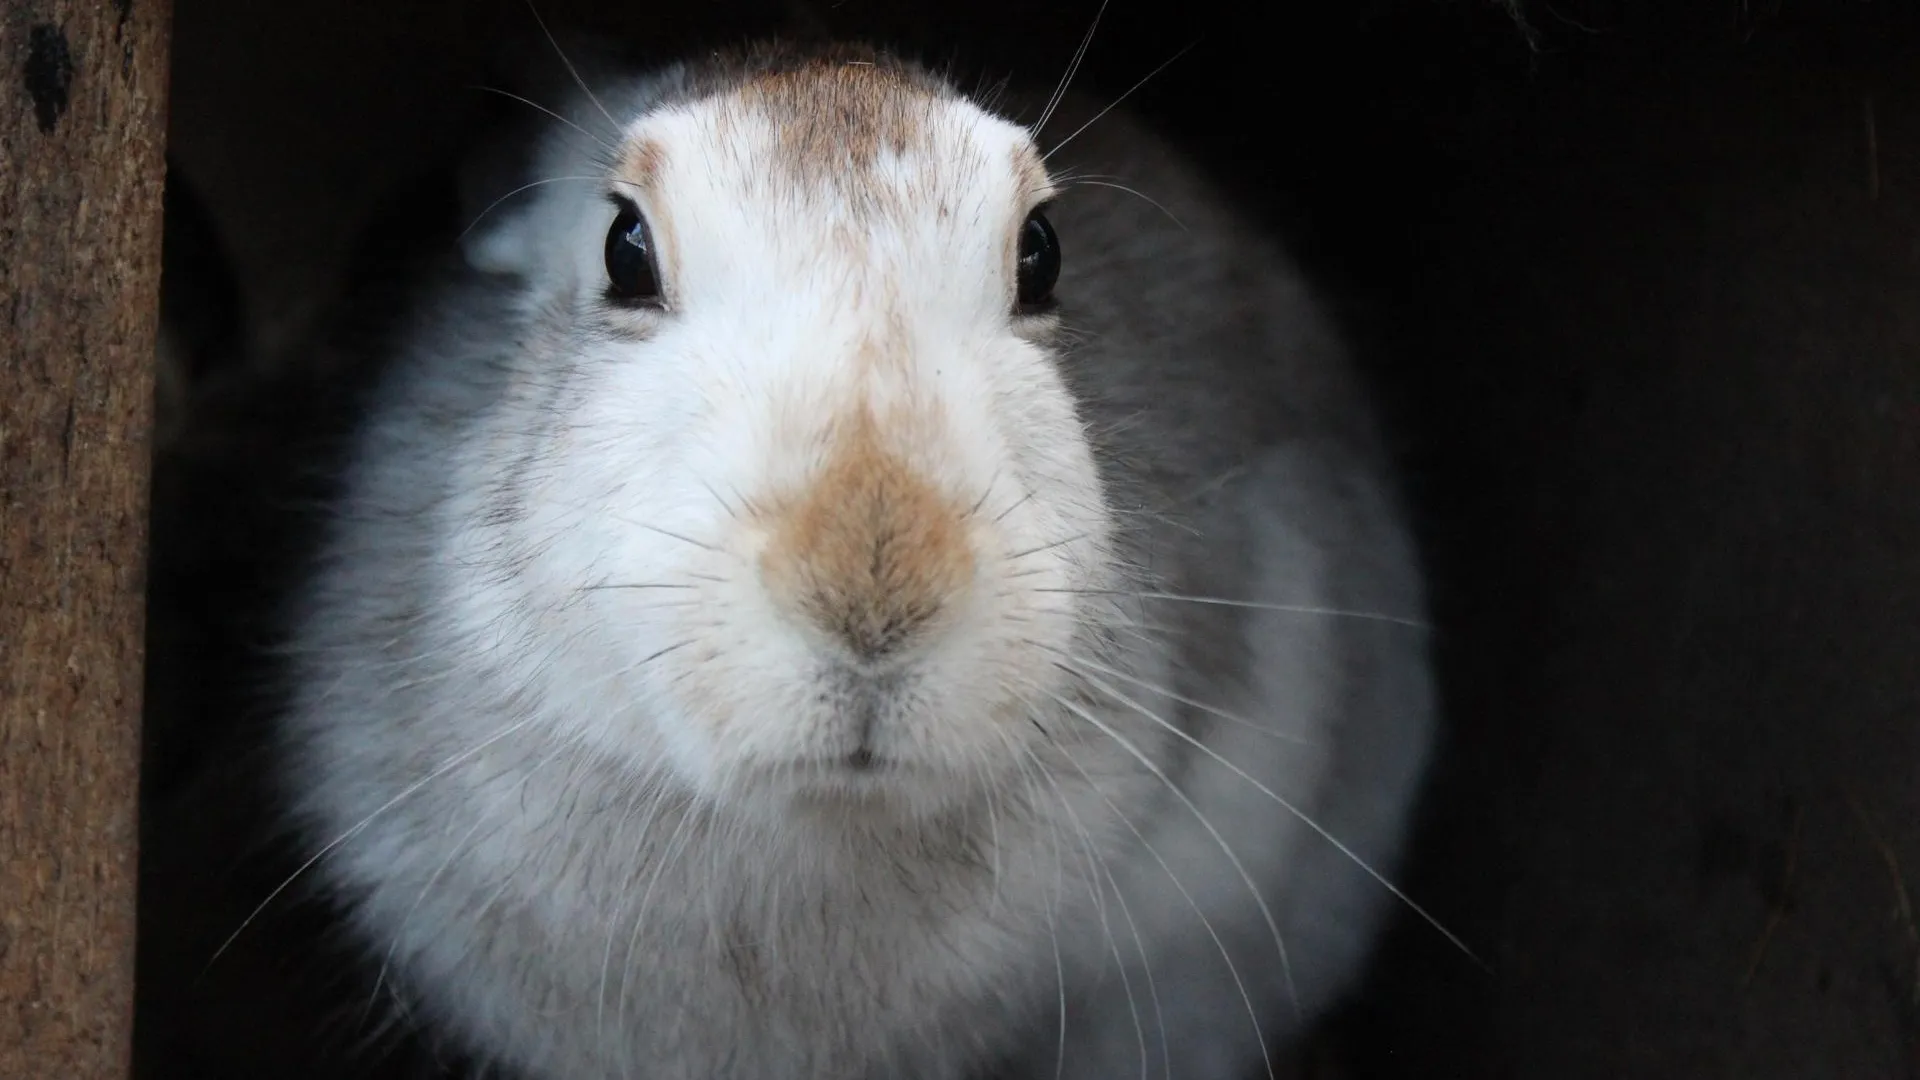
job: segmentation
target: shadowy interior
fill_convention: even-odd
[[[1275,4],[1265,15],[1222,0],[1163,5],[1113,0],[1078,85],[1113,99],[1191,43],[1128,99],[1217,170],[1333,286],[1394,417],[1434,581],[1449,741],[1433,779],[1406,888],[1487,960],[1486,972],[1410,915],[1384,945],[1370,990],[1329,1032],[1338,1076],[1515,1078],[1920,1076],[1920,937],[1906,882],[1920,855],[1920,214],[1920,14],[1908,5],[1564,0],[1526,5],[1531,37],[1502,9],[1474,0]],[[205,363],[272,365],[340,311],[342,280],[383,281],[456,228],[445,169],[479,131],[522,106],[484,92],[504,55],[551,56],[523,0],[276,5],[240,0],[177,0],[171,133],[175,179],[206,212],[168,235],[171,302],[245,315],[240,338],[199,331]],[[238,925],[197,883],[246,811],[199,777],[236,770],[215,730],[248,693],[224,658],[247,643],[243,623],[270,574],[249,569],[286,537],[237,529],[211,505],[263,457],[293,402],[250,399],[215,410],[156,482],[156,583],[139,1047],[144,1077],[362,1076],[313,1049],[361,1037],[352,1024],[301,1004],[322,979],[274,956],[271,931],[244,937],[209,979],[181,958]],[[1058,77],[1098,3],[839,1],[813,12],[833,30],[1045,83]],[[769,0],[685,5],[539,0],[548,22],[638,41],[644,56],[776,28],[787,13]],[[230,258],[232,296],[219,292],[217,254],[194,246],[210,230]]]

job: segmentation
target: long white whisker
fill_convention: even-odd
[[[1058,927],[1060,894],[1064,891],[1064,861],[1060,849],[1057,823],[1054,827],[1054,840],[1056,867],[1056,888],[1048,906],[1050,937],[1055,969],[1058,998],[1057,1023],[1056,1080],[1064,1076],[1068,1019],[1068,1001],[1065,983],[1064,965],[1060,948]]]
[[[1056,974],[1058,996],[1057,1013],[1056,1080],[1064,1073],[1068,1013],[1064,966],[1060,950],[1058,936],[1058,908],[1065,889],[1064,879],[1065,873],[1061,847],[1059,824],[1049,815],[1047,819],[1051,835],[1055,866],[1055,887],[1045,903]],[[1041,803],[1040,792],[1026,761],[1016,757],[1021,766],[1021,774],[1028,787],[1030,804],[1037,808]]]
[[[977,766],[981,775],[985,809],[989,827],[989,858],[992,889],[989,901],[989,914],[997,912],[1001,897],[1002,874],[1000,860],[1002,843],[996,806],[997,785],[993,783],[984,761]]]
[[[438,880],[466,850],[479,831],[487,822],[486,817],[478,817],[458,843],[450,845],[448,854],[430,876],[400,919],[399,926],[405,927],[425,900]],[[360,1021],[363,1026],[377,1002],[402,936],[395,932],[384,954]]]
[[[1037,770],[1054,791],[1057,801],[1082,839],[1093,875],[1092,884],[1098,896],[1101,877],[1111,885],[1115,900],[1133,933],[1149,983],[1150,993],[1154,994],[1156,1015],[1160,1013],[1157,991],[1153,991],[1151,969],[1147,965],[1145,944],[1116,879],[1096,848],[1091,831],[1080,819],[1059,784],[1031,749],[1022,747],[1023,752],[1034,761]],[[1141,1059],[1142,1080],[1147,1080],[1149,1065],[1144,1028],[1125,961],[1108,919],[1105,902],[1100,902],[1099,907],[1103,930],[1111,948],[1136,1030]],[[1162,1042],[1165,1047],[1164,1021],[1161,1017]]]
[[[1134,196],[1144,201],[1163,214],[1182,231],[1190,231],[1179,218],[1158,201],[1131,187],[1120,183],[1089,178],[1081,178],[1073,181],[1067,186],[1095,186],[1120,191]]]
[[[1231,467],[1215,477],[1197,486],[1181,497],[1172,501],[1168,506],[1177,506],[1197,501],[1235,479],[1247,471],[1247,465],[1240,464]]]
[[[503,89],[475,83],[467,88],[484,93],[492,93],[526,105],[569,127],[581,135],[593,141],[604,150],[611,153],[617,149],[603,139],[557,111],[523,96]]]
[[[1151,710],[1085,671],[1075,672],[1062,666],[1070,675],[1074,674],[1193,746],[1264,794],[1327,842],[1438,932],[1476,964],[1485,970],[1492,971],[1465,942],[1309,815],[1201,741],[1155,714]]]
[[[1083,62],[1110,0],[1102,0],[1093,20],[1078,45],[1060,82],[1046,104],[1040,117],[1031,130],[1030,136],[1036,139],[1060,103],[1064,100],[1073,79]]]
[[[530,724],[533,718],[528,717],[507,726],[481,742],[455,755],[426,775],[404,788],[353,826],[322,847],[303,862],[253,910],[214,952],[207,965],[209,969],[268,906],[309,869],[341,845],[359,834],[377,818],[426,786],[501,740],[510,736]]]
[[[625,900],[617,904],[608,922],[607,938],[603,953],[598,992],[596,996],[596,1040],[604,1043],[606,1006],[611,974],[613,949],[625,906]],[[662,786],[649,791],[646,787],[637,786],[628,799],[623,817],[631,813],[634,806],[647,794],[652,795],[633,841],[636,848],[645,842],[661,809],[665,806],[672,792],[670,788]],[[645,866],[637,863],[622,890],[631,899],[631,887]]]
[[[1094,727],[1139,762],[1140,766],[1160,780],[1172,797],[1180,801],[1213,839],[1213,843],[1233,866],[1260,909],[1261,919],[1267,920],[1267,928],[1273,935],[1273,943],[1281,955],[1281,971],[1286,979],[1286,989],[1294,1001],[1294,1008],[1300,1006],[1300,997],[1294,988],[1294,976],[1291,963],[1286,956],[1286,945],[1281,938],[1281,926],[1273,918],[1273,909],[1267,908],[1267,897],[1261,896],[1259,884],[1254,884],[1254,874],[1250,874],[1233,849],[1219,832],[1181,788],[1153,759],[1115,730],[1092,715],[1092,711],[1051,690],[1046,690],[1046,695]],[[1227,965],[1227,972],[1233,976],[1233,983],[1240,992],[1240,999],[1246,1003],[1246,1016],[1254,1025],[1254,1038],[1260,1041],[1260,1058],[1267,1067],[1267,1076],[1273,1079],[1273,1059],[1267,1050],[1267,1038],[1260,1025],[1260,1009],[1254,1008],[1254,996],[1246,991],[1246,980],[1240,977],[1240,972],[1219,934],[1187,890],[1159,853],[1146,844],[1146,839],[1125,815],[1119,815],[1119,807],[1114,807],[1114,812],[1140,839],[1140,843],[1167,873],[1167,878],[1194,909],[1194,915],[1200,915],[1200,922],[1219,949],[1219,956]],[[1080,765],[1068,754],[1068,761],[1078,770]],[[1091,775],[1087,780],[1098,793],[1098,784],[1093,784]],[[1099,798],[1105,799],[1107,795],[1103,791]],[[1081,769],[1081,774],[1085,774],[1085,769]]]
[[[621,125],[606,108],[588,86],[549,29],[534,0],[526,0],[529,10],[550,45],[577,85],[608,122],[612,130],[616,133],[620,131]],[[608,144],[602,142],[603,147]]]
[[[1254,1038],[1260,1041],[1260,1058],[1267,1067],[1267,1080],[1274,1080],[1278,1077],[1273,1070],[1273,1061],[1267,1052],[1267,1038],[1260,1025],[1260,1011],[1254,1007],[1254,997],[1246,988],[1246,980],[1240,976],[1240,967],[1233,962],[1233,953],[1225,941],[1213,927],[1213,920],[1206,917],[1206,911],[1200,910],[1200,904],[1187,889],[1187,885],[1179,878],[1160,851],[1146,841],[1146,835],[1119,807],[1112,797],[1105,793],[1079,761],[1073,761],[1073,757],[1068,754],[1068,764],[1087,781],[1087,785],[1106,805],[1114,815],[1140,843],[1140,847],[1160,866],[1160,871],[1167,875],[1167,880],[1187,903],[1202,927],[1213,941],[1213,947],[1219,951],[1219,958],[1227,967],[1227,974],[1233,977],[1233,983],[1240,992],[1240,1003],[1246,1004],[1246,1016],[1254,1026]],[[1175,796],[1184,796],[1179,787],[1152,763],[1134,746],[1095,720],[1093,724],[1123,748],[1128,749],[1142,765],[1146,765]],[[1212,832],[1215,843],[1231,861],[1239,862],[1233,854],[1233,849],[1213,831],[1213,826],[1191,801],[1187,801],[1187,807],[1208,832]],[[1167,1038],[1167,1023],[1163,1014],[1160,1018],[1160,1051],[1168,1076],[1173,1076],[1173,1059]],[[1064,698],[1048,692],[1052,697],[1085,719],[1092,719],[1087,713]],[[1254,903],[1260,903],[1261,911],[1265,911],[1265,902],[1260,896],[1260,890],[1254,887]],[[1139,951],[1143,962],[1146,955],[1146,948],[1143,944]],[[1160,1001],[1157,994],[1154,998],[1154,1009],[1160,1009]],[[1292,976],[1288,976],[1288,989],[1292,984]],[[1279,944],[1279,936],[1275,936],[1275,944]],[[1281,955],[1287,955],[1283,945]],[[1252,888],[1252,882],[1248,882],[1248,888]]]
[[[427,880],[400,920],[400,925],[405,926],[412,918],[440,878],[470,845],[481,827],[487,823],[487,819],[483,816],[477,818],[460,842],[450,848],[449,853]],[[385,953],[368,1001],[368,1011],[372,1008],[391,965],[400,940],[396,932]],[[571,747],[563,743],[527,769],[515,786],[520,789],[524,802],[524,790],[529,780],[544,767]]]
[[[615,1012],[616,1022],[622,1026],[626,1024],[629,980],[632,973],[634,950],[637,946],[654,890],[658,886],[666,871],[686,850],[701,822],[696,821],[704,809],[691,803],[684,809],[681,821],[669,843],[671,849],[664,854],[641,898],[641,902],[635,916],[622,962],[621,981]]]
[[[1062,656],[1070,663],[1085,666],[1188,706],[1270,737],[1303,746],[1316,745],[1314,741],[1275,730],[1267,726],[1138,678],[1122,671],[1081,657],[1073,657],[1056,649],[1049,649],[1056,655]]]
[[[568,181],[595,182],[603,178],[587,176],[565,176],[549,178],[528,183],[515,188],[494,200],[478,213],[469,225],[464,228],[456,239],[464,239],[491,212],[503,203],[517,195],[534,188],[549,184]]]
[[[1173,56],[1159,65],[1112,102],[1042,155],[1042,161],[1046,160],[1068,144],[1105,116],[1167,67],[1182,57],[1196,46],[1197,41],[1184,47]]]
[[[489,911],[505,897],[523,871],[542,853],[540,849],[531,848],[524,852],[512,868],[503,875],[495,886],[467,918],[470,925],[484,925]],[[578,767],[587,754],[583,752],[573,755],[574,767]],[[525,776],[518,792],[525,812]],[[480,947],[480,943],[476,940],[469,943],[463,956]],[[559,1015],[556,1008],[537,1014],[554,1019]],[[578,786],[572,788],[577,797]]]
[[[1393,624],[1419,630],[1432,630],[1432,624],[1420,619],[1383,613],[1305,605],[1295,605],[1150,591],[1108,590],[1073,588],[1036,588],[1035,592],[1058,592],[1085,595],[1108,595],[1279,612],[1345,618]]]

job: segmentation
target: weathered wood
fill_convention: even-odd
[[[126,1074],[131,1015],[144,552],[163,173],[169,6],[164,0],[8,0],[0,5],[0,1076],[101,1080]]]

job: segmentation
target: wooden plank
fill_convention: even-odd
[[[170,13],[167,0],[5,0],[0,3],[0,1076],[99,1079],[126,1076],[131,1017],[144,556]]]

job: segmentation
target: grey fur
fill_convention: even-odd
[[[1123,605],[1153,633],[1091,625],[1088,652],[1108,684],[1173,716],[1182,735],[1164,730],[1088,685],[1078,700],[1154,762],[1146,770],[1069,711],[1036,714],[1053,738],[1031,787],[918,824],[765,824],[638,784],[619,762],[548,740],[524,723],[538,705],[481,641],[453,633],[448,600],[515,574],[525,553],[499,548],[481,565],[449,562],[443,544],[452,517],[516,524],[577,393],[576,372],[539,342],[568,332],[563,314],[516,306],[517,282],[468,274],[446,283],[376,397],[291,634],[296,703],[281,728],[282,787],[324,885],[350,907],[353,927],[412,1013],[499,1068],[541,1080],[767,1078],[1161,1077],[1232,1080],[1262,1072],[1244,992],[1277,1047],[1348,990],[1391,898],[1363,869],[1213,757],[1247,768],[1380,872],[1390,869],[1427,751],[1432,704],[1421,628],[1373,619],[1149,599]],[[1074,186],[1051,212],[1064,244],[1062,365],[1092,435],[1108,499],[1124,521],[1120,556],[1139,590],[1421,618],[1422,592],[1374,426],[1335,331],[1295,268],[1162,144],[1114,113],[1088,127],[1050,167],[1116,176],[1167,208],[1104,186]],[[1287,948],[1284,966],[1252,894],[1218,857],[1183,795],[1227,838],[1269,902]],[[529,612],[501,613],[507,649],[564,649],[568,642],[512,635]],[[1288,743],[1178,702],[1183,698],[1254,719],[1299,739]],[[1044,133],[1064,138],[1093,114],[1069,104]],[[1163,696],[1123,681],[1132,675],[1178,692]]]

